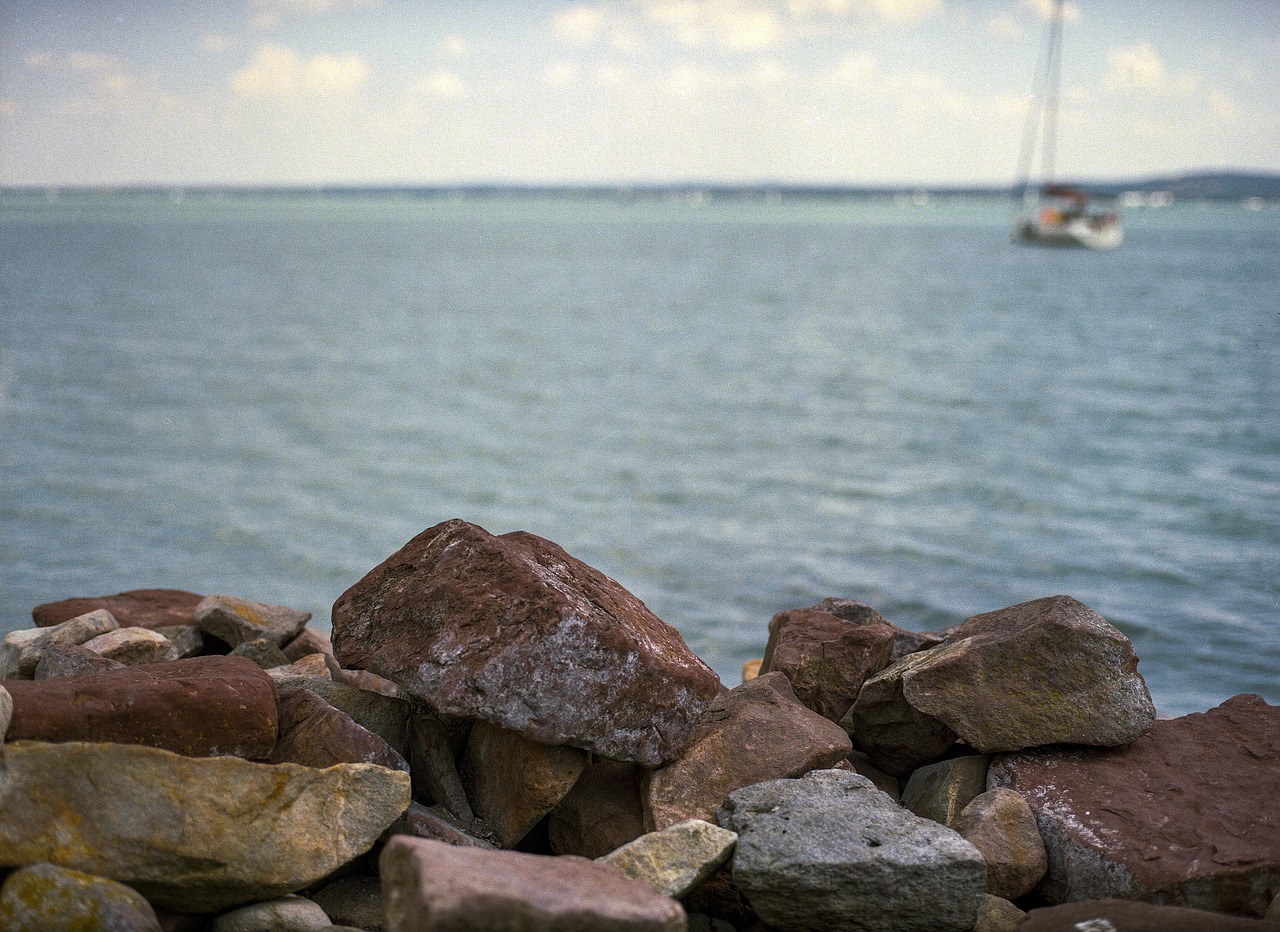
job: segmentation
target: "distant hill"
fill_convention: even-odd
[[[1176,176],[1126,182],[1091,183],[1086,186],[1088,190],[1102,194],[1117,194],[1127,191],[1147,193],[1158,191],[1168,191],[1178,199],[1222,199],[1235,200],[1253,197],[1272,199],[1280,198],[1280,174],[1236,172],[1214,172],[1210,173],[1195,173]]]

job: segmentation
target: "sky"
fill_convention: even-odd
[[[146,0],[0,0],[0,186],[588,184],[703,183],[878,185],[982,185],[1013,181],[1049,0],[208,0],[193,4]],[[1209,169],[1280,171],[1280,3],[1275,0],[1074,0],[1068,2],[1058,174],[1070,178],[1123,180]]]

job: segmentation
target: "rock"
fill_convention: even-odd
[[[178,659],[202,655],[205,651],[205,637],[199,628],[191,624],[158,626],[152,629],[167,638],[178,651]]]
[[[700,715],[720,690],[718,678],[687,646],[676,630],[662,622],[621,585],[542,538],[522,532],[494,536],[474,525],[455,519],[424,531],[345,592],[333,607],[333,644],[342,666],[370,670],[393,681],[447,716],[482,719],[549,746],[573,745],[611,759],[658,766],[680,755]]]
[[[308,627],[284,647],[284,653],[289,660],[298,661],[310,654],[317,653],[322,654],[332,680],[356,687],[394,697],[399,695],[399,689],[393,682],[368,671],[343,669],[334,655],[331,641],[328,635]]]
[[[3,743],[7,735],[13,712],[13,700],[11,695],[3,685],[0,685],[0,743]],[[0,759],[0,766],[2,766],[2,759]]]
[[[453,847],[428,840],[397,836],[386,845],[379,859],[388,929],[397,932],[424,932],[437,929],[483,932],[495,929],[519,929],[523,932],[625,932],[674,932],[685,929],[685,912],[678,902],[654,892],[647,884],[627,878],[613,868],[575,856],[551,857],[515,852]]]
[[[342,878],[327,885],[312,895],[311,899],[322,908],[334,924],[352,926],[371,932],[381,932],[384,928],[384,911],[380,880],[375,876],[356,875]]]
[[[473,811],[494,829],[503,847],[513,847],[568,793],[586,765],[587,753],[573,747],[550,747],[535,743],[512,731],[481,721],[472,727],[461,769],[461,776]]]
[[[70,619],[55,626],[15,631],[6,635],[0,645],[0,679],[32,679],[36,668],[45,651],[54,646],[79,645],[97,636],[119,628],[117,620],[108,611],[100,610]]]
[[[855,600],[839,598],[827,598],[813,608],[830,613],[844,620],[860,625],[886,625],[894,632],[894,641],[889,663],[894,663],[907,654],[938,645],[945,640],[944,635],[930,632],[926,633],[911,631],[890,623],[877,611],[867,603]]]
[[[293,895],[288,895],[280,898],[251,904],[222,913],[214,920],[210,932],[321,932],[332,928],[331,920],[324,909],[310,899]]]
[[[755,658],[747,661],[743,664],[741,678],[742,683],[757,677],[760,674],[763,663],[763,658]]]
[[[279,697],[279,739],[268,759],[269,763],[292,763],[319,768],[339,763],[367,763],[409,772],[409,763],[380,736],[374,734],[309,690],[293,688],[281,690]]]
[[[989,786],[1018,790],[1033,810],[1048,853],[1048,873],[1037,890],[1052,902],[1124,898],[1262,917],[1280,883],[1280,819],[1259,817],[1259,802],[1280,799],[1280,709],[1255,696],[1242,694],[1207,712],[1161,721],[1127,747],[1110,749],[1044,748],[994,759],[989,774]]]
[[[620,870],[627,877],[642,881],[664,896],[681,898],[710,877],[719,867],[728,861],[736,841],[736,834],[703,820],[688,820],[660,831],[645,834],[597,860]]]
[[[1113,899],[1090,901],[1030,910],[1017,928],[1019,932],[1265,932],[1275,926],[1260,920],[1231,916],[1202,910]]]
[[[259,638],[243,642],[230,651],[230,656],[241,656],[245,657],[264,669],[268,669],[288,666],[290,662],[276,642],[266,638]]]
[[[135,626],[119,628],[95,637],[79,645],[108,659],[130,666],[165,662],[178,659],[178,650],[165,636],[149,629]]]
[[[917,815],[931,819],[952,828],[961,810],[974,798],[985,791],[989,758],[984,755],[966,755],[922,767],[913,772],[902,792],[901,803]]]
[[[49,741],[106,741],[148,745],[192,756],[232,755],[253,759],[265,759],[275,746],[278,730],[277,693],[269,677],[257,666],[242,658],[211,656],[105,671],[94,675],[32,682],[14,680],[6,684],[15,702],[9,740],[35,739]]]
[[[305,656],[284,667],[278,667],[270,668],[269,672],[279,685],[288,685],[292,679],[307,677],[319,679],[332,680],[332,674],[323,655],[317,653]]]
[[[973,748],[983,753],[1009,751],[1057,743],[1115,746],[1129,743],[1151,728],[1156,713],[1144,680],[1137,670],[1138,659],[1128,639],[1091,609],[1068,596],[1052,596],[969,618],[946,644],[919,655],[924,659],[903,675],[903,696],[913,708],[942,722]]]
[[[719,823],[740,835],[733,859],[733,879],[762,920],[784,932],[827,932],[847,929],[968,931],[974,926],[981,901],[985,868],[980,852],[950,829],[907,812],[860,775],[842,771],[816,771],[794,780],[775,780],[731,792],[718,812]]]
[[[345,713],[361,726],[385,739],[402,757],[409,758],[409,719],[413,709],[407,701],[333,681],[323,676],[299,676],[291,675],[277,676],[278,669],[269,672],[279,688],[303,688],[314,692],[331,705]],[[297,662],[284,670],[289,670],[297,666]]]
[[[265,638],[279,645],[290,641],[300,633],[311,616],[310,612],[224,595],[210,595],[201,600],[193,612],[191,621],[205,633],[218,638],[233,647],[249,641]]]
[[[1027,914],[1011,902],[998,896],[984,893],[973,932],[1016,932],[1022,919]],[[1080,930],[1072,930],[1072,932],[1080,932]]]
[[[784,674],[774,672],[763,675],[722,694],[705,713],[686,752],[678,761],[646,775],[642,785],[646,828],[656,831],[692,818],[714,821],[716,809],[730,791],[766,780],[798,776],[808,771],[832,766],[850,753],[850,742],[842,728],[799,704]]]
[[[49,932],[53,930],[85,930],[89,932],[161,932],[161,926],[155,911],[143,896],[129,887],[110,879],[45,863],[36,863],[11,873],[0,888],[0,927],[7,932]]]
[[[816,609],[798,609],[779,613],[770,621],[770,633],[760,673],[779,671],[787,676],[798,699],[807,707],[834,722],[839,722],[852,705],[867,678],[889,665],[895,634],[887,624],[860,625]]]
[[[125,664],[105,657],[81,645],[52,645],[45,650],[35,669],[34,676],[35,681],[79,676],[109,670],[125,668]]]
[[[853,750],[846,761],[853,771],[869,779],[878,789],[887,794],[897,802],[901,802],[901,785],[898,779],[875,766],[868,755],[861,751]]]
[[[762,924],[732,879],[731,862],[719,869],[681,900],[690,916],[690,929],[694,925],[693,915],[705,915],[716,921],[727,922],[735,929],[757,929],[767,932],[768,928]]]
[[[406,811],[389,826],[381,840],[385,843],[397,834],[434,840],[456,846],[496,849],[499,843],[495,832],[478,819],[464,824],[440,806],[425,806],[415,801],[411,801]]]
[[[1009,900],[1016,899],[1032,891],[1046,873],[1048,865],[1046,851],[1032,811],[1021,795],[1011,790],[996,788],[980,794],[965,806],[951,826],[982,853],[987,865],[986,893]]]
[[[856,747],[866,753],[877,767],[896,777],[906,776],[918,768],[943,756],[955,742],[956,733],[939,720],[919,711],[906,701],[903,691],[905,677],[928,658],[929,651],[910,653],[866,681],[855,702],[841,723],[849,732]]]
[[[556,854],[573,854],[594,859],[606,854],[645,834],[644,817],[640,786],[640,768],[635,764],[596,759],[590,762],[570,791],[548,815],[548,830],[551,847]]]
[[[40,627],[50,627],[82,615],[102,609],[109,611],[118,621],[121,626],[134,626],[156,629],[172,625],[190,625],[194,609],[202,597],[198,594],[176,589],[139,589],[108,596],[72,598],[37,606],[32,612],[34,623]]]
[[[1264,918],[1270,922],[1280,922],[1280,893],[1277,893],[1266,912]]]
[[[104,876],[132,886],[156,906],[176,912],[214,912],[304,889],[368,850],[381,833],[409,804],[409,775],[367,764],[341,764],[322,770],[290,765],[257,764],[232,757],[196,759],[138,745],[75,743],[14,742],[5,746],[5,768],[0,783],[0,864],[17,865],[45,861]]]
[[[421,798],[438,803],[465,825],[475,818],[456,766],[456,757],[448,725],[433,714],[425,711],[412,713],[409,720],[408,739],[414,791]]]

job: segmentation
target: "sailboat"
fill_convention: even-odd
[[[1015,241],[1039,245],[1084,247],[1101,250],[1117,248],[1123,240],[1122,224],[1118,212],[1096,208],[1083,190],[1054,182],[1061,75],[1064,0],[1054,0],[1046,37],[1041,66],[1038,70],[1039,93],[1034,94],[1028,113],[1014,192],[1021,195],[1021,208],[1014,221],[1013,236]],[[1040,158],[1043,183],[1037,192],[1029,179],[1038,153]]]

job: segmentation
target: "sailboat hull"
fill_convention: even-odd
[[[1076,247],[1098,250],[1109,250],[1118,247],[1123,242],[1123,230],[1118,220],[1100,223],[1086,216],[1059,222],[1045,223],[1037,219],[1023,219],[1014,230],[1014,238],[1021,242],[1047,246]]]

